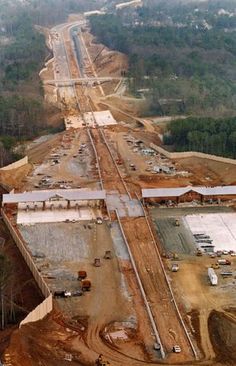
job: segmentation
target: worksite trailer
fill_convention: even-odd
[[[218,278],[213,268],[208,268],[208,275],[211,285],[217,285],[218,283]]]

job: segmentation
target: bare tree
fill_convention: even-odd
[[[12,269],[11,263],[7,257],[7,256],[2,253],[0,253],[0,296],[1,304],[0,308],[1,312],[1,327],[2,331],[5,328],[6,320],[5,298],[5,295],[7,291],[9,282],[11,277]]]

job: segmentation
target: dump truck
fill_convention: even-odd
[[[85,279],[87,276],[87,272],[83,270],[79,270],[81,271],[78,271],[78,278],[76,279],[80,280]]]
[[[85,279],[81,281],[81,290],[84,291],[90,291],[91,287],[91,281],[87,279]]]
[[[218,284],[218,278],[213,268],[208,268],[208,275],[211,285],[215,286],[216,285]]]

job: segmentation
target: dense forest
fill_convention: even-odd
[[[43,98],[41,90],[40,81],[37,75],[48,52],[46,49],[44,36],[36,31],[28,14],[21,10],[12,18],[10,24],[5,20],[0,39],[5,41],[0,46],[0,122],[1,157],[0,166],[12,161],[15,157],[11,150],[17,140],[34,137],[44,125],[44,113]],[[26,92],[27,86],[33,84],[33,89],[31,86],[31,96]],[[10,135],[12,144],[8,144]]]
[[[12,1],[0,0],[0,113],[0,166],[7,164],[14,160],[16,156],[13,151],[14,144],[25,139],[30,139],[45,131],[47,127],[48,113],[48,107],[44,102],[42,87],[38,73],[47,58],[50,57],[50,53],[45,44],[45,36],[37,31],[35,25],[50,26],[65,21],[69,13],[78,11],[82,11],[92,9],[96,6],[96,2],[92,0],[68,0],[66,3],[61,0],[43,0],[39,1],[31,0],[24,2],[16,0]]]
[[[179,113],[198,114],[211,116],[230,115],[235,111],[236,103],[236,13],[230,13],[232,7],[228,1],[212,2],[181,4],[176,5],[176,2],[146,1],[144,7],[107,15],[90,17],[91,29],[98,40],[113,49],[119,50],[129,56],[129,63],[130,91],[137,96],[140,89],[147,89],[146,97],[151,101],[152,113],[169,114],[161,106],[162,102],[174,101],[178,102],[178,108],[169,112]],[[224,4],[229,7],[221,14]]]
[[[169,125],[169,131],[164,137],[164,143],[168,145],[174,144],[176,151],[198,151],[211,154],[229,157],[236,158],[236,117],[224,119],[200,118],[190,117],[186,119],[172,121]]]

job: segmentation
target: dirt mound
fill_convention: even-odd
[[[4,170],[0,172],[0,183],[2,183],[4,185],[9,187],[9,189],[13,188],[14,187],[15,189],[20,188],[23,179],[27,176],[30,171],[32,167],[31,164],[25,164],[25,165],[21,167],[16,169],[6,170],[4,172]]]
[[[43,320],[25,325],[13,333],[9,346],[6,351],[3,360],[8,359],[12,365],[25,366],[43,365],[54,366],[60,365],[61,366],[68,365],[67,357],[71,355],[72,357],[71,366],[76,365],[82,365],[79,361],[79,353],[73,353],[71,350],[71,342],[76,336],[76,332],[71,331],[69,328],[65,328],[53,321],[52,314],[43,319]]]
[[[213,310],[210,315],[208,322],[210,338],[215,352],[217,356],[217,361],[221,361],[225,365],[236,365],[236,318],[231,315],[226,313],[220,312]]]

